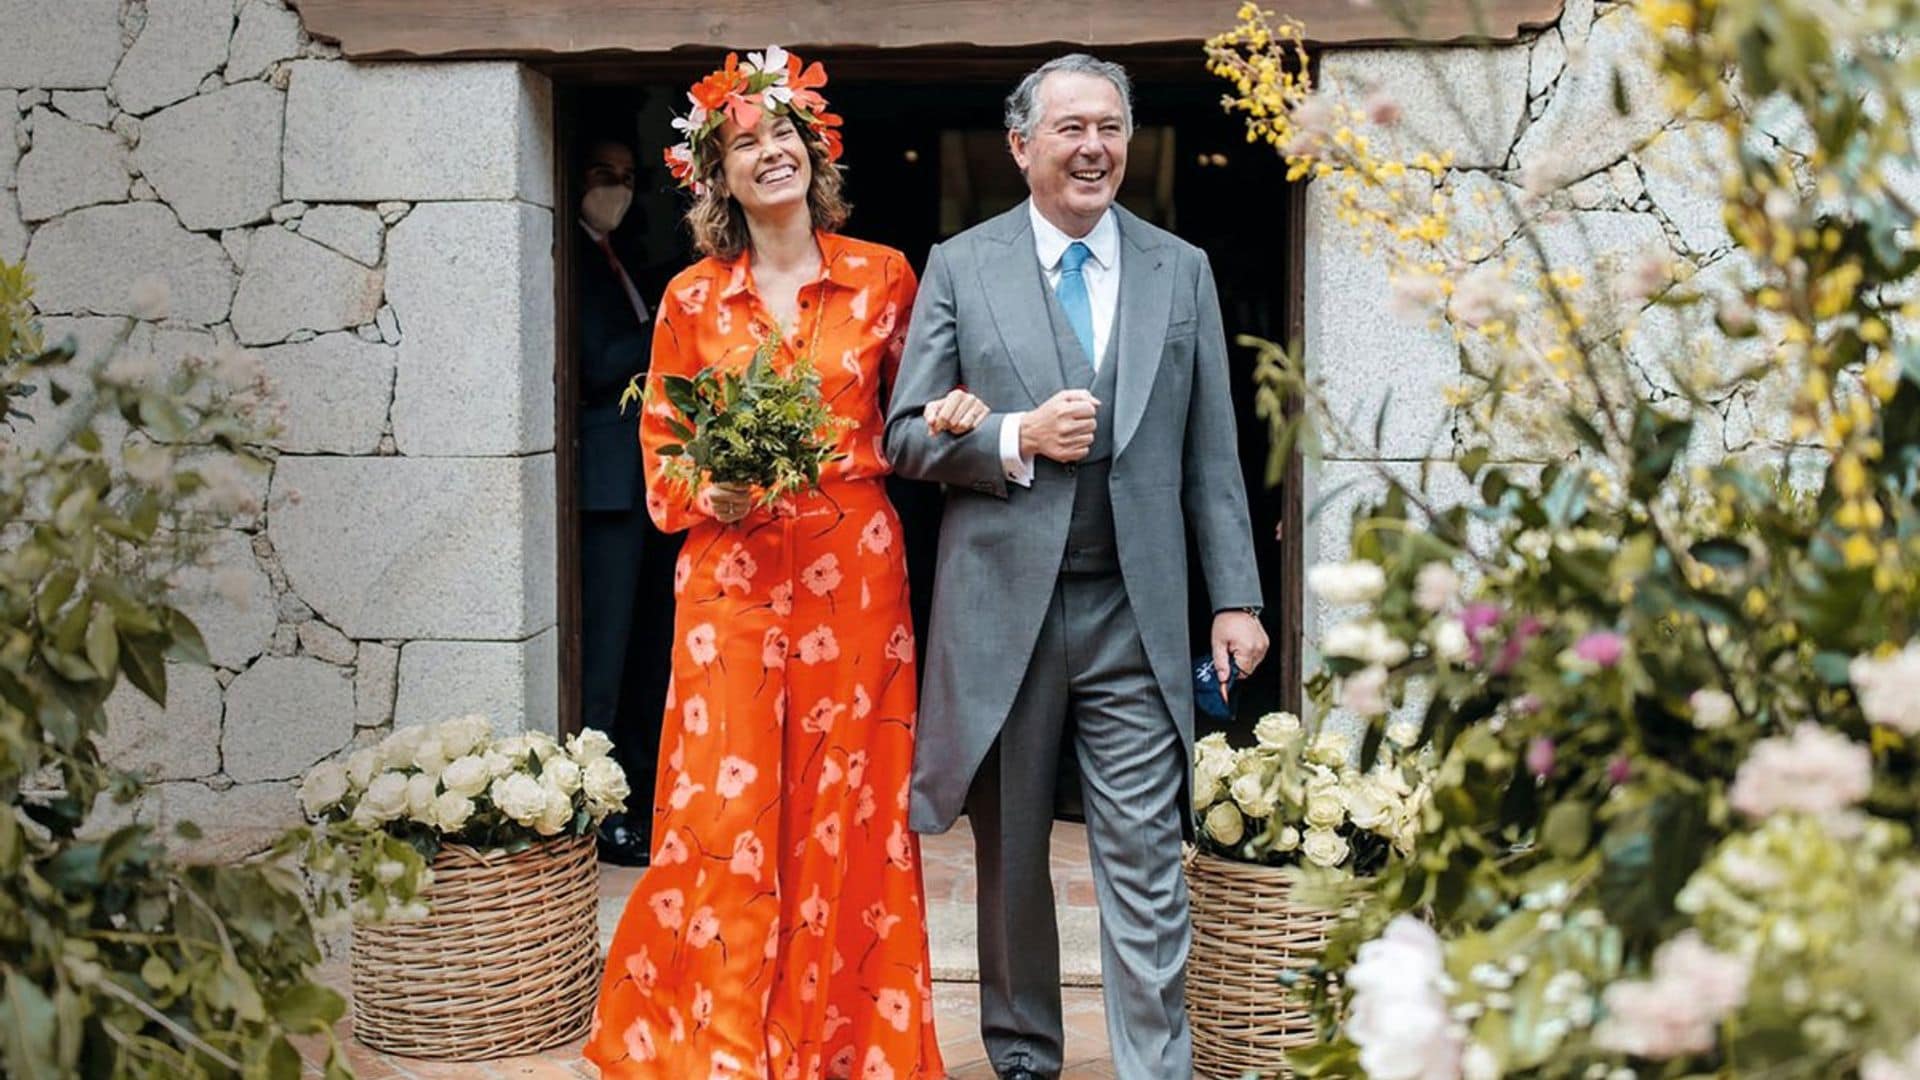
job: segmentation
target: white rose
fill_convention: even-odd
[[[445,721],[439,725],[436,733],[445,755],[450,759],[456,759],[474,752],[492,733],[491,724],[483,714],[470,714]]]
[[[1432,653],[1436,659],[1449,664],[1458,664],[1467,660],[1471,655],[1472,644],[1466,631],[1458,619],[1447,617],[1435,621],[1428,630]]]
[[[381,759],[386,768],[405,768],[413,766],[416,748],[427,736],[427,729],[416,724],[397,728],[379,744]]]
[[[430,911],[426,904],[420,901],[413,901],[391,907],[388,912],[388,920],[395,922],[416,922],[428,918]]]
[[[562,831],[573,819],[575,811],[571,798],[566,794],[544,784],[545,804],[533,824],[535,831],[543,836],[553,836]]]
[[[411,775],[407,781],[407,815],[416,821],[426,824],[432,825],[431,808],[438,791],[438,784],[432,776],[423,773]]]
[[[1328,656],[1350,658],[1391,667],[1403,661],[1409,653],[1408,646],[1392,636],[1383,623],[1376,620],[1364,620],[1341,624],[1329,630],[1322,644],[1322,653]]]
[[[488,762],[484,757],[470,754],[452,760],[440,775],[440,782],[446,790],[468,798],[474,797],[485,791],[492,777]]]
[[[570,796],[580,789],[582,780],[582,768],[570,758],[560,757],[546,763],[543,767],[542,779],[564,795]]]
[[[381,765],[382,753],[378,748],[366,747],[351,753],[346,760],[346,773],[353,791],[364,791]]]
[[[1725,728],[1736,716],[1735,702],[1727,693],[1714,689],[1700,689],[1690,695],[1689,702],[1693,725],[1700,730],[1707,731]]]
[[[408,806],[408,776],[396,771],[386,771],[373,778],[356,807],[354,818],[364,824],[382,824],[403,815]]]
[[[412,764],[421,771],[437,778],[449,763],[450,758],[444,745],[436,735],[430,734],[417,742],[414,749]]]
[[[483,758],[490,778],[496,779],[511,774],[517,770],[518,763],[516,759],[495,749],[487,752]]]
[[[571,738],[568,749],[573,756],[583,767],[593,760],[610,756],[613,749],[612,741],[604,732],[593,728],[586,728]]]
[[[1386,740],[1403,749],[1412,748],[1419,739],[1422,725],[1419,721],[1408,719],[1401,719],[1388,724],[1384,733]]]
[[[299,796],[304,812],[310,817],[319,817],[322,813],[335,807],[348,792],[349,781],[346,769],[339,763],[332,761],[324,761],[313,767],[301,781]]]
[[[1285,826],[1279,832],[1275,839],[1273,846],[1274,850],[1282,853],[1294,851],[1301,843],[1301,835],[1298,829],[1293,826]]]
[[[1338,767],[1346,764],[1350,755],[1352,741],[1342,732],[1327,728],[1321,730],[1315,737],[1310,745],[1306,755],[1308,761],[1326,767]]]
[[[474,800],[457,792],[448,791],[436,798],[431,809],[434,826],[443,833],[456,834],[466,825],[475,809]]]
[[[374,878],[380,883],[389,885],[400,879],[403,875],[405,870],[404,865],[395,860],[387,859],[378,862],[374,869]]]
[[[1366,561],[1356,561],[1342,564],[1321,564],[1309,570],[1307,582],[1309,588],[1328,603],[1335,606],[1364,604],[1379,596],[1385,587],[1385,574],[1380,566]]]
[[[1452,604],[1458,593],[1460,582],[1458,574],[1450,564],[1439,560],[1424,565],[1417,574],[1413,597],[1415,604],[1422,609],[1431,612],[1439,612]]]
[[[1270,816],[1274,809],[1273,801],[1266,792],[1263,778],[1256,774],[1245,774],[1235,779],[1230,786],[1229,791],[1238,807],[1248,818],[1264,818]]]
[[[1349,816],[1356,826],[1370,831],[1379,832],[1389,827],[1394,819],[1397,800],[1370,777],[1362,780],[1349,794],[1346,808]]]
[[[1322,789],[1310,794],[1307,804],[1305,819],[1309,825],[1325,829],[1331,829],[1341,824],[1346,819],[1346,806],[1338,789]]]
[[[604,811],[615,810],[622,806],[630,793],[628,782],[618,764],[608,757],[597,757],[588,762],[582,772],[582,786],[592,808]]]
[[[552,736],[540,731],[533,731],[525,734],[526,743],[537,759],[544,762],[551,758],[562,755],[564,751]]]
[[[1196,813],[1204,812],[1207,807],[1221,797],[1222,786],[1219,778],[1203,770],[1196,770],[1192,795],[1192,805]]]
[[[490,799],[508,818],[521,825],[532,826],[546,808],[546,791],[536,779],[524,773],[514,772],[493,782],[489,790]]]
[[[1295,744],[1303,736],[1304,730],[1299,718],[1290,712],[1274,712],[1261,717],[1254,726],[1254,734],[1259,745],[1272,749],[1285,749]]]
[[[1219,844],[1229,847],[1240,842],[1245,833],[1245,822],[1239,810],[1230,802],[1218,802],[1205,815],[1203,825],[1208,835]]]
[[[1350,855],[1350,848],[1346,840],[1333,830],[1325,828],[1309,828],[1303,836],[1301,850],[1309,861],[1321,867],[1330,868],[1339,866]]]

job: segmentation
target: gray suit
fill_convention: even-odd
[[[1066,741],[1079,763],[1102,922],[1108,1020],[1116,1067],[1127,1080],[1165,1080],[1191,1071],[1181,986],[1189,936],[1179,845],[1191,822],[1185,793],[1193,735],[1185,536],[1192,529],[1214,611],[1261,603],[1236,441],[1224,336],[1213,279],[1204,252],[1116,206],[1121,242],[1119,294],[1111,345],[1097,383],[1040,269],[1025,203],[933,248],[919,294],[888,419],[887,448],[898,474],[947,485],[919,715],[910,823],[919,832],[944,832],[964,809],[972,820],[979,852],[983,1033],[996,1068],[1055,1072],[1061,1067],[1057,945],[1046,859],[1058,757]],[[1031,489],[1009,484],[997,447],[1005,412],[1035,408],[1066,386],[1090,386],[1102,402],[1094,450],[1077,466],[1038,459]],[[929,435],[920,414],[926,403],[963,384],[997,411],[967,436]]]

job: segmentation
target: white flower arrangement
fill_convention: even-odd
[[[313,766],[302,780],[298,795],[305,813],[336,839],[351,867],[336,865],[333,869],[353,873],[358,896],[354,914],[363,918],[408,918],[427,914],[421,896],[432,878],[426,864],[445,842],[518,852],[550,838],[588,834],[609,814],[622,808],[630,789],[623,771],[611,757],[612,743],[603,732],[588,729],[562,743],[539,731],[496,738],[486,716],[466,715],[431,725],[401,727],[377,744]]]
[[[1192,794],[1200,847],[1231,860],[1276,865],[1304,865],[1345,877],[1371,875],[1391,853],[1409,854],[1418,838],[1431,787],[1421,758],[1410,746],[1419,733],[1414,725],[1396,725],[1379,748],[1373,766],[1364,772],[1354,764],[1351,740],[1340,732],[1327,728],[1311,736],[1296,715],[1282,712],[1264,716],[1254,725],[1255,745],[1236,749],[1218,732],[1197,741]]]

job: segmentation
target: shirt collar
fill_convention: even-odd
[[[822,259],[822,278],[826,281],[842,287],[857,288],[857,284],[849,278],[849,270],[843,263],[846,245],[845,239],[834,233],[816,231],[815,235]],[[750,249],[742,251],[727,267],[728,279],[720,294],[721,299],[729,299],[747,291],[751,286],[750,253]]]
[[[1055,269],[1065,251],[1075,240],[1044,217],[1030,198],[1028,206],[1038,258],[1042,266],[1048,270]],[[1087,245],[1094,261],[1104,270],[1109,270],[1116,266],[1119,242],[1117,219],[1110,205],[1087,235],[1078,239]]]
[[[606,234],[601,233],[590,225],[583,219],[578,219],[578,224],[596,244],[604,243],[607,239]]]

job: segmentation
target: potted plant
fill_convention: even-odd
[[[597,933],[598,877],[592,835],[600,820],[623,804],[629,788],[605,734],[589,729],[563,743],[539,731],[498,737],[484,716],[468,715],[431,725],[401,727],[378,744],[310,769],[301,786],[302,805],[334,844],[337,871],[350,874],[356,894],[351,964],[355,1037],[380,1051],[445,1060],[472,1060],[529,1053],[580,1038],[590,1022],[599,968]]]
[[[1360,768],[1350,738],[1330,724],[1313,734],[1291,713],[1271,713],[1256,722],[1254,746],[1234,748],[1217,732],[1196,745],[1193,794],[1197,842],[1187,864],[1195,938],[1190,963],[1189,1001],[1196,1067],[1203,1075],[1282,1075],[1286,1050],[1312,1044],[1317,1038],[1309,983],[1300,973],[1310,970],[1350,895],[1395,855],[1410,852],[1430,790],[1422,760],[1411,748],[1417,724],[1392,728],[1393,739],[1373,748],[1369,768]]]

